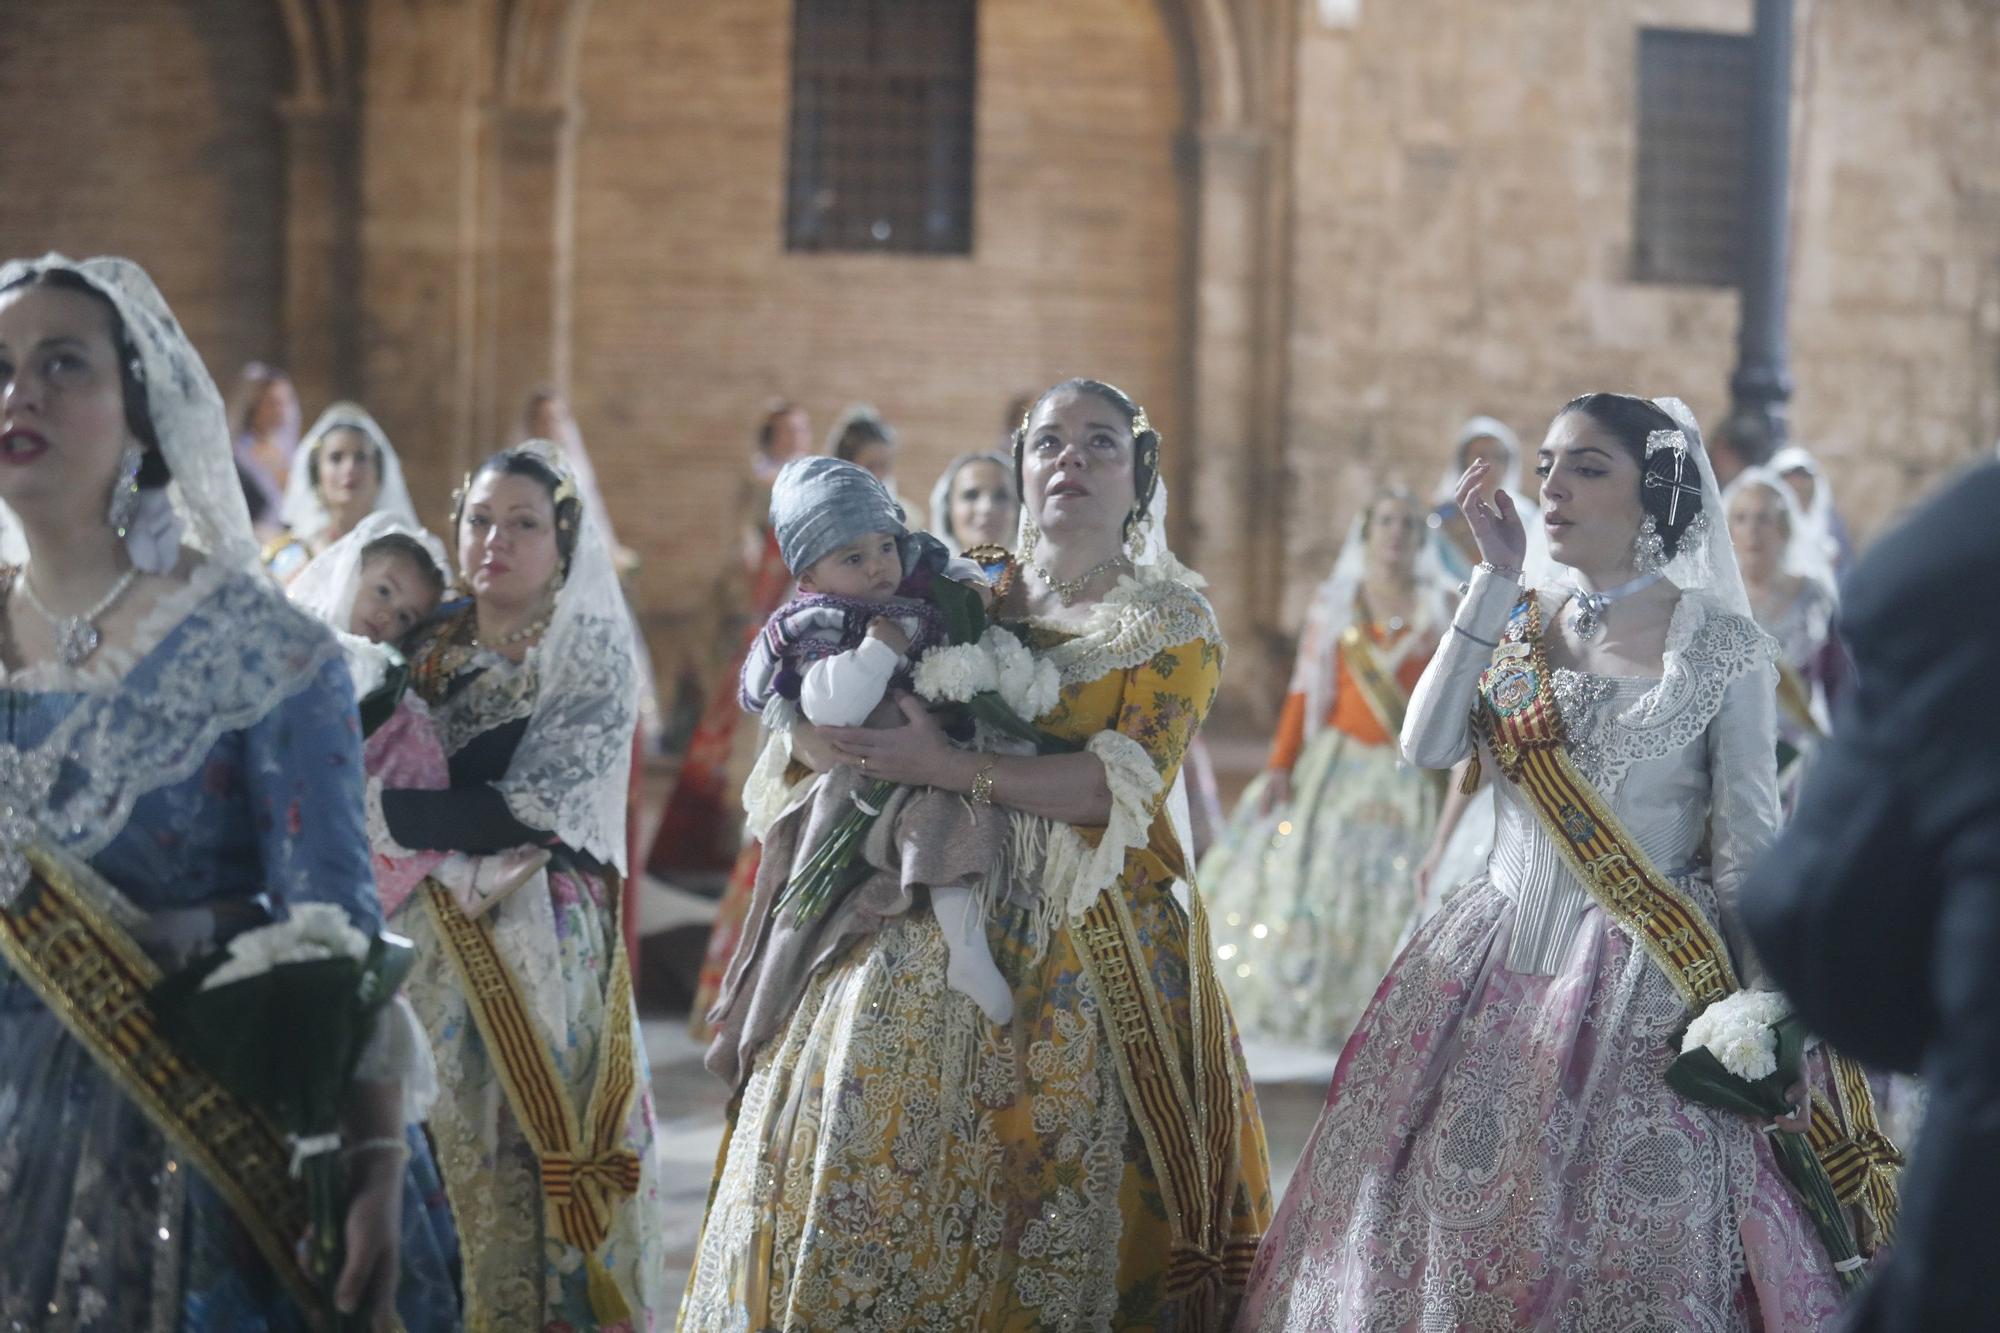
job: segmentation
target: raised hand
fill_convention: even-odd
[[[1527,548],[1527,537],[1524,525],[1511,497],[1505,490],[1495,488],[1491,502],[1484,498],[1484,492],[1494,471],[1488,461],[1480,460],[1466,470],[1457,483],[1455,499],[1471,530],[1483,561],[1504,569],[1521,570]]]

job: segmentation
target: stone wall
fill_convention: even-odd
[[[941,465],[956,452],[995,446],[1009,399],[1071,374],[1092,374],[1127,386],[1172,433],[1181,283],[1181,217],[1173,153],[1182,114],[1172,50],[1149,0],[1072,0],[1056,9],[1028,0],[990,0],[979,7],[974,253],[967,257],[787,253],[783,233],[791,5],[785,0],[733,0],[727,7],[596,0],[581,57],[575,311],[571,385],[624,541],[646,551],[646,602],[661,624],[699,610],[731,546],[726,522],[747,464],[752,428],[767,401],[779,395],[804,404],[821,434],[849,401],[872,401],[902,436],[898,489],[921,506]]]
[[[1561,401],[1592,387],[1682,396],[1710,423],[1726,409],[1738,310],[1734,291],[1631,282],[1635,37],[1641,24],[1747,31],[1750,5],[1729,0],[1571,0],[1526,7],[1472,0],[1364,1],[1353,29],[1306,28],[1299,50],[1288,473],[1272,486],[1292,500],[1287,546],[1300,571],[1287,600],[1295,609],[1331,556],[1369,478],[1388,473],[1427,490],[1437,479],[1457,423],[1474,411],[1500,415],[1533,443]],[[2000,10],[1976,0],[1889,7],[1862,0],[1800,0],[1794,141],[1793,436],[1826,456],[1857,532],[1871,530],[2000,433],[2000,88]]]

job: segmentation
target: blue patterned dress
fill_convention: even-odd
[[[55,746],[69,762],[39,804],[45,829],[157,921],[207,907],[232,923],[308,901],[339,903],[365,931],[380,926],[362,813],[359,730],[348,676],[325,629],[289,607],[260,578],[204,566],[152,616],[139,656],[119,662],[110,648],[80,672],[0,674],[0,782],[26,758]],[[229,1210],[14,972],[0,962],[0,1330],[291,1330],[304,1322]],[[411,1333],[458,1328],[457,1243],[429,1150],[415,1130],[405,1188],[399,1314]]]

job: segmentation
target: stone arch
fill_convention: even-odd
[[[579,49],[590,8],[590,0],[501,0],[498,90],[502,105],[573,109],[576,97]]]
[[[1291,218],[1290,125],[1297,6],[1289,0],[1160,0],[1160,12],[1179,54],[1187,118],[1180,151],[1187,227],[1183,329],[1185,373],[1180,419],[1188,423],[1188,441],[1169,474],[1185,499],[1174,507],[1175,544],[1227,589],[1225,625],[1241,645],[1281,655],[1284,641],[1277,624],[1284,575],[1283,428],[1285,414]]]
[[[281,355],[307,401],[324,401],[356,392],[359,369],[358,313],[354,294],[359,282],[359,217],[357,183],[358,30],[352,20],[354,9],[338,0],[276,0],[291,59],[291,88],[278,104],[284,142],[284,256],[280,303]]]
[[[336,0],[276,0],[292,57],[293,85],[289,101],[290,107],[315,109],[351,105],[354,97],[354,38],[345,7]]]

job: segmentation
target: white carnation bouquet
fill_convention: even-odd
[[[1665,1075],[1669,1086],[1692,1101],[1768,1121],[1793,1113],[1789,1091],[1800,1084],[1808,1034],[1782,993],[1742,990],[1710,1004],[1688,1024],[1679,1054]],[[1826,1170],[1806,1136],[1767,1124],[1774,1156],[1813,1223],[1845,1286],[1859,1286],[1864,1265],[1846,1214]]]
[[[1053,662],[1037,658],[1015,634],[1000,625],[987,624],[975,604],[971,615],[961,606],[947,606],[945,619],[953,642],[933,648],[916,662],[913,673],[914,691],[943,716],[947,731],[963,737],[981,728],[1032,745],[1037,753],[1071,752],[1080,746],[1037,728],[1032,720],[1051,711],[1060,700],[1061,678]],[[848,879],[848,870],[894,784],[877,778],[854,796],[854,806],[793,875],[776,907],[792,906],[796,920],[809,921],[825,910]]]
[[[1060,676],[1053,662],[1037,658],[1011,631],[996,625],[987,628],[977,642],[942,646],[924,655],[915,666],[914,681],[916,692],[934,705],[963,705],[973,719],[1025,740],[1036,741],[1041,737],[1028,721],[1050,711],[1060,699]]]

